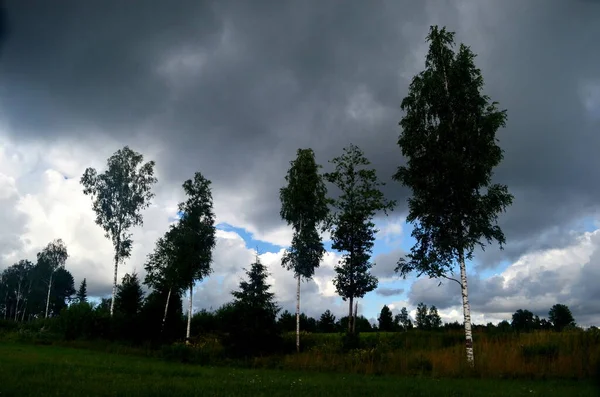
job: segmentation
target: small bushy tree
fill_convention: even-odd
[[[377,287],[378,283],[377,278],[369,272],[374,264],[370,260],[377,230],[373,221],[374,216],[381,212],[385,214],[393,209],[395,202],[386,199],[379,188],[385,184],[378,180],[375,169],[367,168],[370,163],[361,150],[355,144],[343,149],[343,154],[330,161],[336,166],[333,172],[325,174],[325,179],[336,187],[341,192],[338,197],[330,200],[334,210],[330,220],[332,243],[332,248],[344,253],[340,263],[335,267],[336,275],[334,283],[337,292],[344,301],[348,301],[349,309],[348,333],[352,333],[353,309],[354,299],[360,298]]]
[[[378,318],[378,325],[379,331],[384,332],[390,332],[394,330],[394,321],[392,313],[388,306],[384,305],[382,309]]]
[[[573,316],[569,307],[563,304],[556,304],[552,306],[549,312],[549,320],[556,331],[562,331],[565,327],[570,326],[575,326],[576,324]]]

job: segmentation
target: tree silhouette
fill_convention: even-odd
[[[398,142],[407,165],[399,167],[393,179],[412,189],[412,196],[408,200],[409,213],[406,220],[415,225],[411,234],[417,241],[406,258],[400,258],[397,270],[404,276],[416,270],[418,276],[425,274],[432,278],[446,278],[457,282],[461,288],[463,306],[467,361],[473,367],[474,359],[471,318],[467,284],[466,259],[471,259],[475,248],[496,240],[503,247],[506,238],[497,223],[498,214],[511,204],[513,199],[506,186],[491,183],[494,168],[500,163],[503,157],[502,149],[496,144],[496,131],[505,125],[506,112],[497,110],[495,103],[481,93],[484,79],[474,63],[475,54],[462,43],[456,53],[453,48],[454,33],[432,26],[427,37],[430,46],[425,62],[425,69],[413,78],[407,95],[400,105],[405,114],[400,123],[402,129]],[[457,261],[461,280],[451,277]]]

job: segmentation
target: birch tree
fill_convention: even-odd
[[[321,166],[316,163],[313,149],[298,149],[296,159],[292,161],[286,177],[287,186],[280,189],[281,208],[280,212],[281,218],[293,227],[294,232],[291,245],[284,254],[282,260],[282,266],[293,271],[297,280],[296,325],[296,350],[300,352],[300,288],[302,279],[309,280],[314,276],[315,271],[319,266],[325,251],[319,229],[323,229],[328,213],[327,198],[327,190],[322,177],[319,172]]]
[[[181,293],[182,288],[182,282],[177,267],[174,239],[177,229],[171,227],[165,234],[165,235],[157,240],[154,251],[148,255],[146,264],[144,265],[146,272],[144,283],[155,290],[167,291],[167,295],[165,305],[164,312],[161,324],[161,334],[164,330],[171,296],[173,292]]]
[[[133,227],[143,225],[142,210],[148,207],[154,195],[151,191],[152,186],[158,181],[154,176],[154,160],[143,164],[143,156],[126,146],[113,154],[107,161],[107,170],[99,175],[94,168],[87,168],[80,181],[84,188],[83,193],[91,196],[93,201],[93,209],[96,214],[96,223],[102,227],[105,232],[105,237],[111,239],[115,251],[114,256],[114,268],[112,296],[109,315],[113,315],[115,297],[117,286],[118,265],[131,256],[132,234],[128,231]]]
[[[37,255],[38,263],[40,264],[44,264],[49,273],[47,296],[45,312],[45,317],[47,319],[50,300],[50,295],[52,287],[53,277],[58,270],[64,268],[65,263],[69,256],[67,250],[66,246],[62,240],[63,239],[56,239],[51,242]]]
[[[183,188],[187,196],[187,200],[179,204],[179,210],[182,215],[177,225],[173,227],[172,235],[174,258],[177,268],[178,277],[189,289],[189,298],[188,315],[186,331],[186,341],[190,338],[192,310],[193,289],[195,281],[201,281],[211,273],[212,253],[216,243],[216,229],[214,224],[215,218],[213,210],[213,201],[210,186],[211,182],[204,177],[200,172],[196,172],[194,178],[184,182]]]
[[[377,278],[370,273],[373,264],[370,260],[377,230],[373,221],[374,216],[379,212],[386,214],[393,209],[395,202],[386,199],[379,188],[385,184],[379,181],[374,169],[366,168],[371,164],[361,150],[355,144],[343,149],[343,154],[330,161],[336,166],[333,172],[325,174],[325,179],[336,186],[340,193],[339,197],[331,200],[334,211],[329,222],[333,242],[332,248],[344,253],[341,262],[334,268],[337,274],[334,280],[336,290],[343,300],[349,302],[348,333],[354,333],[353,303],[355,299],[364,297],[366,293],[374,290],[378,284]]]
[[[416,241],[409,254],[400,260],[396,270],[404,276],[414,271],[432,278],[443,278],[453,280],[460,285],[463,305],[467,360],[472,367],[474,360],[470,306],[468,298],[466,259],[472,259],[474,250],[496,241],[502,249],[506,237],[497,223],[498,215],[512,203],[513,198],[505,185],[492,184],[493,169],[503,160],[503,151],[497,144],[496,131],[505,126],[506,110],[498,110],[496,102],[490,102],[490,98],[482,93],[483,77],[474,63],[475,54],[462,43],[456,52],[454,48],[454,33],[432,26],[427,37],[430,46],[425,61],[425,69],[413,78],[407,95],[400,105],[405,114],[400,123],[402,129],[397,143],[408,163],[399,167],[394,179],[412,190],[412,196],[408,200],[409,213],[406,220],[414,225],[412,235]],[[453,277],[456,261],[460,271],[460,280]]]

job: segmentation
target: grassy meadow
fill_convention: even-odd
[[[345,373],[264,369],[246,369],[192,365],[164,361],[154,358],[51,345],[39,345],[2,341],[0,345],[0,396],[125,396],[322,396],[439,396],[598,396],[598,390],[590,380],[583,380],[479,379],[455,379],[424,377],[402,377],[387,375],[365,375]]]

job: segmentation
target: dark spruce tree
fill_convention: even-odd
[[[482,93],[483,77],[474,63],[475,54],[466,46],[461,44],[456,53],[454,49],[454,33],[432,26],[427,37],[430,46],[425,62],[425,69],[413,78],[407,95],[400,105],[405,114],[400,123],[402,129],[397,143],[408,163],[399,167],[393,179],[412,189],[412,196],[408,200],[409,213],[406,220],[414,225],[412,235],[417,241],[407,256],[400,259],[397,270],[404,276],[414,271],[418,276],[425,274],[430,277],[451,279],[460,285],[463,305],[467,361],[474,366],[474,359],[470,307],[468,298],[466,260],[472,258],[475,248],[497,241],[502,249],[506,238],[497,223],[498,214],[511,204],[513,199],[506,186],[492,183],[493,170],[503,159],[503,151],[497,144],[496,131],[505,125],[506,112],[497,108],[497,104]],[[452,278],[457,262],[461,279]]]
[[[379,331],[384,332],[389,332],[394,331],[395,326],[393,316],[391,311],[387,305],[384,305],[382,309],[378,318],[378,325]]]
[[[336,318],[330,310],[326,310],[320,317],[318,324],[318,328],[319,332],[326,333],[331,333],[336,331]]]
[[[78,303],[82,303],[87,302],[87,285],[86,278],[84,278],[81,283],[79,288],[76,294],[76,299]]]
[[[132,318],[138,315],[142,307],[144,296],[137,274],[133,273],[134,274],[125,274],[120,285],[118,285],[115,306],[116,304],[115,310],[127,317]]]
[[[325,174],[325,179],[336,187],[341,192],[338,197],[330,200],[334,210],[329,222],[333,244],[332,248],[343,253],[343,258],[335,268],[337,274],[334,281],[337,293],[349,303],[348,332],[353,333],[353,304],[355,299],[360,298],[377,287],[378,281],[370,272],[373,264],[370,260],[377,230],[372,220],[377,213],[381,212],[386,213],[394,208],[395,203],[386,199],[379,188],[385,184],[378,180],[375,169],[367,168],[370,163],[361,150],[355,144],[343,149],[343,154],[330,161],[336,166],[333,172]]]
[[[296,159],[291,162],[291,166],[285,178],[288,185],[280,189],[281,215],[288,225],[292,225],[294,232],[291,245],[286,251],[282,259],[282,266],[293,271],[297,281],[296,324],[296,350],[300,352],[300,288],[302,279],[308,280],[313,277],[315,270],[319,266],[325,251],[319,231],[325,223],[328,213],[326,186],[319,172],[321,166],[316,163],[313,149],[298,149]]]
[[[225,314],[224,322],[232,325],[228,330],[228,336],[225,340],[232,354],[247,356],[270,353],[279,347],[280,335],[277,324],[277,315],[280,309],[275,301],[274,293],[270,291],[271,287],[267,282],[268,275],[267,268],[261,262],[257,254],[255,261],[246,272],[247,279],[240,282],[238,290],[232,292],[234,300],[230,308]]]

